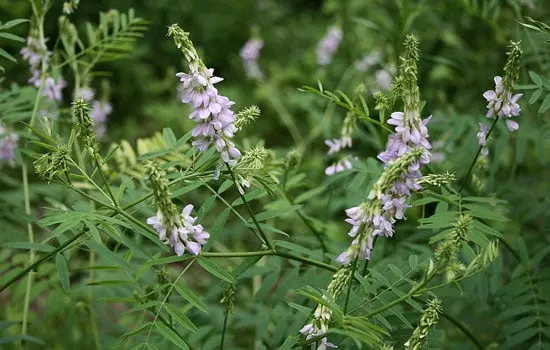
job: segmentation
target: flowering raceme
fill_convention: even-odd
[[[236,117],[230,107],[235,103],[219,93],[214,86],[224,79],[214,76],[214,70],[207,68],[199,57],[192,43],[188,38],[188,34],[176,25],[172,25],[169,29],[169,35],[174,37],[177,47],[181,49],[189,63],[189,73],[179,73],[175,75],[180,78],[180,98],[183,103],[188,104],[194,109],[188,117],[197,123],[192,131],[192,136],[196,138],[192,143],[199,151],[204,152],[212,143],[220,154],[223,161],[229,164],[235,164],[242,154],[231,140],[238,129],[234,124]]]
[[[171,200],[168,188],[168,182],[165,177],[166,173],[156,165],[152,163],[148,165],[149,171],[149,176],[157,209],[157,215],[147,219],[147,224],[151,225],[155,231],[159,234],[159,239],[173,248],[176,255],[181,256],[186,250],[193,255],[198,255],[202,247],[206,243],[210,236],[208,232],[199,224],[195,224],[196,218],[191,215],[193,208],[191,204],[186,205],[180,215],[175,205]]]
[[[19,139],[19,135],[7,131],[4,124],[0,123],[0,161],[5,162],[11,165],[14,165],[15,155],[14,151],[18,144]]]
[[[499,119],[505,119],[508,130],[512,132],[519,128],[518,122],[512,119],[519,116],[521,109],[518,102],[522,95],[521,93],[516,94],[512,94],[514,82],[518,81],[522,52],[518,42],[510,42],[510,51],[507,53],[508,59],[504,68],[504,77],[498,76],[494,77],[495,89],[483,92],[483,97],[488,101],[486,118],[495,119],[494,124]],[[481,155],[486,157],[489,152],[487,145],[487,139],[493,128],[489,130],[485,124],[479,122],[480,130],[477,134],[478,143],[481,147]]]
[[[21,49],[20,53],[23,57],[30,65],[31,77],[28,82],[34,86],[39,88],[42,78],[42,68],[44,65],[46,69],[49,64],[49,59],[52,54],[40,41],[37,33],[33,30],[27,39],[27,46]],[[62,89],[66,86],[66,82],[60,74],[56,81],[52,76],[45,77],[42,95],[47,96],[48,100],[60,102],[62,99]]]
[[[488,102],[487,109],[488,107],[487,117],[490,118],[497,116],[500,118],[506,118],[506,124],[509,131],[512,132],[518,129],[519,125],[516,121],[511,119],[511,118],[519,116],[521,109],[517,102],[522,95],[521,93],[512,95],[512,92],[504,86],[502,77],[497,76],[494,78],[495,86],[495,90],[489,90],[484,93],[483,96]]]
[[[349,112],[344,120],[342,128],[340,132],[340,138],[325,140],[325,143],[329,148],[326,155],[331,155],[339,153],[343,149],[352,147],[352,134],[356,124],[356,116],[353,112]],[[331,176],[342,171],[353,168],[349,156],[344,156],[334,163],[325,169],[325,173],[327,176]]]
[[[240,55],[242,60],[246,75],[250,79],[256,80],[260,80],[263,78],[263,74],[260,69],[258,62],[261,50],[264,44],[264,42],[260,39],[249,39],[240,51]]]
[[[332,58],[336,51],[337,51],[343,36],[342,30],[336,26],[331,26],[326,35],[319,43],[317,49],[317,58],[318,64],[324,66],[329,64],[332,62]]]
[[[395,133],[390,136],[385,150],[379,154],[378,158],[386,165],[384,172],[372,189],[368,196],[368,201],[358,206],[345,210],[348,217],[345,221],[353,226],[347,234],[354,239],[350,247],[337,257],[337,261],[345,265],[350,264],[355,258],[370,259],[374,237],[379,236],[392,237],[394,232],[393,225],[397,220],[405,219],[404,212],[410,205],[406,204],[407,197],[413,192],[422,189],[418,181],[422,176],[420,168],[430,162],[431,155],[429,151],[431,147],[427,126],[432,116],[421,121],[418,86],[416,82],[417,40],[413,36],[407,37],[403,71],[404,86],[403,90],[404,112],[393,112],[387,123],[395,126]]]
[[[203,245],[205,244],[210,236],[208,232],[199,224],[195,226],[196,217],[191,216],[193,205],[189,204],[183,208],[181,214],[169,220],[174,223],[173,227],[167,227],[162,213],[159,209],[156,216],[147,218],[147,224],[151,225],[159,234],[159,239],[173,248],[177,256],[181,256],[186,250],[195,255],[199,254]],[[167,237],[167,233],[170,233],[170,237]]]

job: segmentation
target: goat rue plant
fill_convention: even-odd
[[[504,244],[513,252],[494,223],[506,220],[504,202],[483,193],[483,172],[502,149],[494,134],[520,129],[522,93],[516,93],[522,70],[522,43],[511,41],[502,75],[486,77],[488,87],[494,80],[495,88],[478,94],[482,105],[486,101],[488,125],[479,121],[479,131],[470,128],[470,139],[479,143],[459,153],[469,160],[467,169],[453,167],[452,152],[444,164],[431,161],[439,133],[430,129],[442,116],[428,111],[435,102],[422,100],[421,69],[421,33],[405,33],[389,88],[370,92],[363,84],[355,85],[349,98],[344,91],[327,91],[319,81],[318,87],[304,86],[300,92],[346,110],[334,138],[325,132],[327,151],[316,168],[303,168],[318,138],[303,138],[288,119],[282,120],[296,142],[285,149],[271,149],[255,135],[256,126],[266,122],[259,107],[232,101],[222,79],[194,44],[192,35],[177,24],[168,25],[166,37],[155,38],[172,44],[172,54],[181,58],[181,72],[172,76],[179,103],[176,110],[187,129],[178,137],[169,125],[163,125],[162,134],[138,141],[139,151],[123,139],[106,146],[109,136],[108,119],[118,113],[109,96],[118,84],[99,71],[102,63],[126,58],[150,24],[132,11],[124,13],[113,10],[100,15],[98,24],[88,23],[84,30],[70,22],[83,2],[66,1],[59,17],[59,37],[47,39],[44,26],[53,4],[49,1],[30,0],[31,19],[6,22],[0,30],[28,24],[27,40],[12,34],[2,36],[25,42],[18,59],[29,68],[28,86],[0,87],[0,166],[17,177],[1,176],[7,187],[22,186],[22,197],[13,198],[3,192],[7,204],[22,203],[12,216],[25,225],[26,236],[9,237],[1,249],[0,303],[7,305],[0,324],[0,343],[15,347],[55,346],[34,331],[51,326],[41,321],[41,309],[50,310],[59,299],[75,307],[75,322],[86,322],[83,348],[284,349],[372,348],[401,349],[443,348],[440,326],[443,322],[471,348],[483,348],[477,331],[454,317],[452,304],[464,293],[461,287],[492,270]],[[236,54],[241,59],[245,75],[253,85],[266,86],[270,80],[268,67],[263,67],[259,52],[270,43],[256,32]],[[329,69],[345,42],[347,22],[331,26],[319,43],[311,43],[317,69]],[[369,67],[380,63],[383,55],[376,50],[350,65],[367,74]],[[306,210],[324,201],[340,222],[330,232],[323,213]],[[353,202],[336,189],[341,179],[356,172],[363,180],[347,181],[343,191],[354,191]],[[534,319],[539,325],[523,341],[533,341],[543,349],[543,321]],[[365,157],[365,138],[372,140],[375,157]],[[295,191],[306,182],[310,190]]]

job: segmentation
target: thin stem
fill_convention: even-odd
[[[315,260],[308,258],[303,257],[290,254],[291,253],[278,252],[276,252],[272,255],[274,255],[286,258],[292,260],[298,261],[314,266],[322,268],[329,271],[334,272],[338,271],[338,268],[334,266]]]
[[[99,334],[95,317],[94,302],[94,284],[95,272],[93,268],[90,270],[89,283],[89,289],[90,287],[89,296],[90,301],[89,309],[91,325],[93,337],[96,349],[99,350],[100,348],[100,343]],[[90,249],[89,258],[89,264],[92,268],[95,264],[95,253]]]
[[[274,88],[270,84],[265,84],[265,89],[268,91],[267,96],[273,107],[276,111],[278,116],[280,117],[290,133],[290,134],[294,141],[298,146],[299,149],[305,149],[305,143],[303,138],[299,131],[297,126],[292,117],[279,98]]]
[[[100,164],[98,155],[93,155],[96,167],[105,186],[111,199],[111,200],[116,207],[119,207],[118,202],[111,189],[103,171]]]
[[[351,291],[353,283],[353,277],[355,273],[355,269],[356,270],[359,257],[359,255],[357,255],[354,260],[352,268],[350,272],[350,276],[347,288],[345,300],[344,305],[343,312],[344,316],[347,313]]]
[[[70,159],[69,160],[69,161],[86,179],[87,180],[101,193],[104,194],[102,195],[108,199],[111,199],[109,195],[104,192],[98,184],[93,181],[93,180],[74,160]]]
[[[479,156],[483,147],[481,144],[478,148],[474,158],[472,162],[469,167],[468,171],[462,182],[461,186],[458,192],[460,194],[464,188],[467,183]],[[487,141],[488,140],[490,135],[495,127],[497,122],[498,122],[498,117],[495,117],[495,118],[486,136]]]
[[[75,235],[71,238],[55,249],[29,265],[20,272],[3,284],[0,288],[0,293],[12,284],[18,280],[44,262],[49,260],[57,254],[62,251],[72,243],[81,237],[89,231],[84,230],[79,233]]]
[[[30,302],[30,296],[32,288],[33,278],[32,272],[28,277],[25,292],[23,308],[22,323],[21,334],[24,335],[27,333],[28,317]],[[37,91],[29,124],[32,127],[36,118],[40,99],[44,86],[47,66],[43,60],[41,66],[40,84]],[[22,174],[25,210],[25,214],[30,217],[31,215],[28,171],[26,163],[22,160]],[[39,12],[38,9],[33,1],[31,1],[32,11],[37,20],[40,44],[42,48],[46,47],[45,43],[43,23],[44,25],[44,14]],[[34,243],[34,236],[33,227],[31,222],[27,222],[27,229],[28,239],[30,243]],[[35,251],[31,249],[29,252],[29,264],[35,259]],[[30,129],[26,132],[29,135],[31,131]]]
[[[254,215],[250,206],[244,195],[241,191],[238,190],[240,196],[242,200],[245,205],[247,210],[253,221],[255,225],[258,230],[258,237],[270,250],[274,251],[274,248],[270,241],[268,240],[266,235],[260,226]],[[234,183],[237,187],[239,186],[237,182],[234,174],[230,166],[226,162],[226,166]]]
[[[192,259],[189,263],[182,271],[175,280],[170,286],[166,294],[166,295],[159,306],[158,310],[155,314],[153,321],[151,322],[151,326],[149,329],[145,343],[147,344],[150,338],[152,331],[153,328],[155,324],[158,319],[163,319],[159,316],[172,291],[179,280],[179,279],[183,277],[184,273],[191,267],[196,260],[197,259]],[[172,326],[168,324],[166,325],[172,328]],[[177,332],[175,333],[179,336]],[[182,338],[184,341],[186,340]]]
[[[227,325],[229,314],[228,310],[226,310],[224,317],[223,327],[222,330],[220,346],[220,350],[223,350],[224,348],[225,335],[226,333]]]
[[[319,232],[304,215],[301,209],[297,209],[297,215],[311,231],[317,239],[324,253],[325,252],[327,251],[327,247],[322,238],[322,232]],[[294,204],[294,199],[287,193],[283,187],[279,188],[289,203],[292,205]]]
[[[264,250],[245,252],[226,252],[222,253],[212,252],[204,252],[199,254],[204,257],[221,258],[251,257],[262,256],[277,256],[291,260],[299,261],[307,264],[313,266],[319,267],[332,272],[336,272],[338,268],[320,261],[291,254],[292,253],[281,252],[269,250]]]
[[[484,349],[484,347],[476,337],[461,323],[455,319],[450,315],[448,313],[442,312],[442,316],[449,321],[454,324],[457,328],[461,330],[464,335],[479,349],[482,350]]]

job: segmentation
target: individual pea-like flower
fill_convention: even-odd
[[[199,224],[195,226],[196,218],[191,215],[193,209],[193,205],[189,204],[182,210],[181,214],[171,220],[174,224],[172,228],[167,227],[165,218],[160,209],[158,210],[157,215],[147,219],[147,224],[151,225],[159,234],[159,239],[173,248],[177,256],[183,255],[186,250],[193,255],[198,255],[202,247],[206,243],[210,236],[208,232]],[[171,237],[166,237],[169,232]]]
[[[317,60],[319,65],[325,66],[331,63],[333,56],[338,49],[343,35],[342,30],[337,26],[333,26],[329,28],[327,33],[319,43],[317,49]]]
[[[487,138],[488,130],[487,126],[483,123],[479,123],[480,130],[477,134],[478,143],[481,147],[482,145],[481,152],[482,156],[486,157],[487,156],[489,152],[487,146]]]
[[[512,132],[518,129],[519,125],[516,121],[511,119],[511,118],[519,116],[521,109],[517,101],[524,95],[520,93],[514,94],[506,88],[503,82],[503,78],[499,76],[494,77],[495,89],[484,92],[483,97],[488,101],[487,108],[488,108],[487,117],[492,118],[497,116],[500,118],[506,118],[506,124],[509,131]]]
[[[8,132],[5,126],[0,122],[0,162],[4,162],[10,165],[14,165],[15,157],[15,149],[17,148],[19,139],[19,135],[15,133]]]
[[[240,55],[242,60],[246,75],[250,79],[256,80],[260,80],[263,78],[263,74],[259,66],[258,61],[260,56],[260,52],[264,44],[264,42],[260,39],[255,38],[248,40],[240,51]]]

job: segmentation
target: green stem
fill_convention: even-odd
[[[293,255],[289,253],[280,252],[276,252],[272,255],[274,255],[286,258],[292,260],[298,261],[314,266],[322,268],[329,271],[334,272],[338,271],[338,268],[328,264],[315,260],[312,259],[299,256]]]
[[[465,336],[479,349],[482,350],[484,349],[484,347],[476,337],[461,323],[455,319],[450,315],[444,312],[442,312],[442,316],[449,321],[459,329],[460,329]]]
[[[67,248],[69,245],[88,232],[87,230],[83,230],[83,231],[77,234],[52,251],[48,253],[39,259],[33,262],[16,275],[3,284],[0,288],[0,293],[12,284],[34,269],[41,264],[50,259]]]
[[[220,345],[220,350],[223,350],[224,348],[225,335],[226,333],[228,319],[229,315],[229,311],[227,309],[224,316],[224,319],[222,331]]]
[[[22,323],[21,334],[24,335],[27,333],[28,317],[30,302],[30,296],[32,288],[33,276],[31,272],[28,277],[25,292],[23,308]],[[39,102],[44,86],[47,66],[43,60],[41,67],[40,84],[37,91],[29,124],[32,127],[36,118]],[[28,169],[26,163],[22,160],[22,176],[24,197],[25,213],[29,217],[31,216],[30,199],[29,188]],[[44,14],[40,13],[34,2],[30,1],[31,3],[33,14],[37,19],[39,39],[42,47],[46,47],[45,43],[43,23],[44,23]],[[27,222],[27,229],[28,239],[30,243],[34,243],[34,235],[32,223]],[[29,252],[29,264],[35,259],[35,252],[31,249]],[[28,136],[31,131],[30,129],[27,132]]]
[[[298,216],[310,230],[314,235],[317,239],[324,253],[327,251],[327,247],[322,238],[322,232],[319,232],[304,215],[301,209],[297,209],[297,214]],[[294,205],[294,199],[281,187],[280,189],[283,194],[287,200],[291,205]]]
[[[258,231],[257,234],[258,237],[270,250],[275,251],[273,246],[260,226],[254,215],[250,206],[243,193],[242,194],[238,187],[239,186],[236,180],[234,173],[229,164],[225,163],[227,168],[234,183],[238,190],[240,196],[242,200]]]
[[[108,199],[112,200],[110,196],[102,190],[100,186],[96,183],[95,182],[74,160],[70,159],[69,160],[69,161],[86,179],[91,184],[105,197]]]
[[[458,192],[460,194],[464,188],[467,183],[479,156],[483,147],[481,144],[478,148],[474,158],[470,165],[467,173],[463,180],[460,188]],[[486,136],[487,141],[488,140],[490,135],[495,127],[497,122],[498,122],[498,117],[495,116],[495,118]]]
[[[355,273],[355,269],[356,270],[359,257],[359,255],[358,254],[354,260],[354,262],[352,268],[350,272],[350,277],[348,283],[345,300],[343,311],[344,316],[347,313],[351,291],[353,283],[353,277]]]
[[[320,261],[315,260],[291,254],[292,253],[281,252],[270,250],[258,250],[260,251],[240,252],[229,252],[225,253],[207,252],[200,253],[200,255],[204,257],[221,258],[253,257],[260,256],[277,256],[291,260],[302,262],[309,265],[319,267],[332,272],[336,272],[338,268]]]
[[[435,275],[435,273],[430,274],[432,275],[427,275],[418,285],[413,288],[405,295],[369,313],[366,317],[371,317],[393,307],[394,306],[400,303],[413,296],[431,281]],[[435,272],[438,269],[434,269]]]
[[[93,155],[96,167],[105,186],[111,199],[111,200],[116,207],[119,207],[118,202],[111,189],[103,171],[100,164],[98,155]]]
[[[95,273],[94,269],[91,269],[89,279],[89,289],[90,287],[89,296],[90,301],[89,309],[92,332],[95,346],[96,350],[100,350],[100,343],[99,334],[95,317],[94,302],[94,287],[93,282],[94,284]],[[89,260],[89,264],[92,268],[95,264],[95,253],[92,251],[90,251]]]
[[[299,149],[304,149],[305,147],[304,139],[300,133],[297,126],[292,117],[278,97],[278,95],[274,88],[268,84],[264,84],[265,88],[267,91],[268,100],[270,101],[278,116],[280,117],[290,133],[294,141],[298,146]]]

